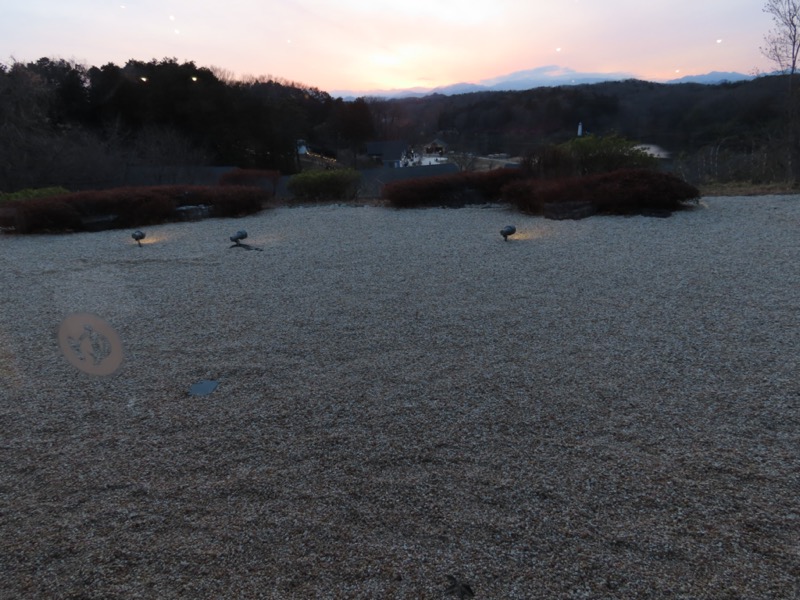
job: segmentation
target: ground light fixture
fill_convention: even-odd
[[[505,227],[500,231],[500,232],[503,237],[505,241],[508,241],[508,237],[516,233],[516,229],[513,225],[509,225]]]
[[[229,248],[241,248],[247,250],[256,250],[260,251],[263,249],[254,247],[248,244],[241,243],[241,240],[245,239],[249,236],[245,230],[239,230],[233,235],[229,239],[234,243]]]
[[[234,235],[230,236],[230,240],[236,245],[241,245],[241,240],[245,239],[249,236],[245,230],[238,230]]]
[[[140,230],[137,230],[132,233],[131,237],[136,241],[140,248],[142,245],[140,241],[146,237],[145,233]]]

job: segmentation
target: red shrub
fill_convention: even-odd
[[[529,178],[512,182],[505,185],[501,191],[501,196],[504,201],[510,203],[522,212],[533,214],[542,214],[544,205],[544,200],[541,193],[543,189],[550,184],[538,179]]]
[[[655,211],[678,211],[687,201],[695,201],[701,196],[698,189],[674,175],[657,171],[643,170],[623,170],[598,175],[591,178],[591,185],[593,193],[593,201],[599,212],[610,214],[628,214]]]
[[[385,185],[382,192],[382,196],[389,201],[391,205],[397,208],[409,208],[439,206],[456,191],[458,187],[453,176],[449,175],[441,175],[432,177],[418,178],[402,181],[391,182]]]
[[[207,207],[210,214],[216,217],[232,217],[259,212],[269,198],[271,193],[259,188],[236,186],[217,187],[199,186],[154,186],[78,192],[52,198],[7,202],[4,206],[7,212],[14,214],[14,229],[19,233],[60,232],[134,227],[180,220],[177,208],[188,206]]]
[[[681,209],[685,203],[699,198],[700,192],[693,186],[671,174],[649,170],[623,170],[576,178],[548,180],[529,179],[507,184],[502,191],[503,199],[512,204],[520,211],[533,214],[544,214],[548,206],[559,204],[590,204],[595,212],[606,214],[637,214],[655,212],[670,212]]]
[[[488,171],[474,172],[468,172],[460,174],[464,184],[467,188],[475,190],[487,201],[494,201],[500,198],[502,187],[509,183],[521,179],[527,175],[519,168],[501,168]]]
[[[23,233],[57,231],[76,231],[81,229],[81,215],[73,206],[59,197],[10,202],[6,204],[7,208],[15,211],[14,227],[16,231]]]
[[[241,186],[226,186],[222,188],[200,188],[186,199],[194,200],[190,204],[211,205],[213,217],[236,217],[259,212],[270,198],[271,194],[260,188]]]
[[[523,176],[522,170],[509,168],[482,172],[473,172],[417,178],[404,181],[391,182],[384,186],[382,196],[390,202],[392,206],[399,208],[449,206],[453,207],[499,200],[504,184]]]

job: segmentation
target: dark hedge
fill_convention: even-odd
[[[207,215],[213,217],[233,217],[256,213],[262,209],[271,196],[269,191],[253,187],[235,186],[154,186],[78,192],[47,198],[39,198],[7,202],[0,213],[0,227],[18,233],[54,233],[135,227],[182,220],[178,208],[191,206],[202,207]]]

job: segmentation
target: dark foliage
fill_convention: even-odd
[[[539,215],[546,214],[550,207],[564,205],[571,210],[585,206],[591,207],[591,212],[614,215],[647,214],[667,214],[685,207],[688,202],[696,201],[701,195],[698,189],[673,175],[657,171],[630,169],[576,178],[542,180],[532,178],[511,183],[502,188],[503,199],[522,212]]]
[[[700,197],[700,190],[672,174],[644,169],[630,169],[601,174],[590,178],[586,185],[595,186],[593,202],[599,212],[605,214],[634,214],[644,212],[675,211],[685,207],[687,202],[696,202]]]
[[[497,200],[504,185],[523,177],[524,173],[520,169],[509,168],[482,172],[469,172],[392,182],[384,186],[382,195],[393,207],[400,208],[431,207],[440,206],[457,207],[469,204],[483,203]]]
[[[518,168],[501,168],[488,171],[472,172],[467,172],[460,174],[460,178],[467,189],[473,190],[479,194],[485,201],[493,201],[499,198],[502,187],[508,183],[522,178],[526,175]]]
[[[435,137],[441,138],[452,147],[482,155],[499,151],[524,156],[542,144],[562,143],[575,137],[579,121],[587,132],[604,136],[615,132],[627,138],[658,144],[671,151],[693,151],[736,134],[756,139],[781,126],[785,93],[788,85],[784,76],[768,76],[749,81],[713,85],[693,84],[664,84],[635,80],[553,87],[542,87],[521,91],[480,92],[388,100],[382,108],[385,113],[395,115],[396,136],[414,142],[421,132],[425,144]]]
[[[356,196],[361,176],[359,172],[353,169],[335,169],[331,170],[313,170],[294,175],[289,179],[288,188],[296,200],[309,201],[351,200]]]
[[[277,185],[281,175],[279,171],[273,170],[241,169],[235,169],[222,175],[219,180],[220,186],[245,186],[269,189],[274,197]]]
[[[206,207],[211,217],[234,217],[259,212],[270,197],[267,191],[251,187],[234,186],[216,187],[190,186],[164,186],[157,187],[121,188],[109,190],[80,192],[48,198],[13,201],[5,203],[0,218],[0,226],[18,233],[49,233],[83,231],[91,231],[101,229],[136,227],[180,220],[177,209],[181,207],[194,206]]]
[[[208,205],[212,207],[212,216],[221,218],[238,217],[256,213],[266,206],[270,199],[270,194],[263,190],[250,187],[234,186],[228,186],[221,188],[211,188],[203,187],[191,188],[188,194],[185,194],[179,206],[196,205]]]
[[[538,179],[555,178],[561,178],[573,176],[575,172],[575,165],[574,161],[565,148],[561,145],[546,144],[538,147],[527,153],[523,159],[521,167],[532,176]]]
[[[17,63],[0,70],[0,190],[10,192],[29,187],[61,185],[74,189],[118,186],[124,175],[124,165],[147,166],[216,164],[251,169],[270,169],[290,173],[297,170],[297,139],[324,146],[337,139],[350,140],[358,123],[340,118],[343,111],[370,125],[369,107],[362,101],[357,112],[344,102],[334,111],[334,101],[327,93],[296,83],[263,78],[235,82],[217,71],[169,58],[147,62],[131,60],[122,67],[112,64],[89,68],[70,62],[43,58],[30,64]]]
[[[560,178],[608,172],[624,169],[656,169],[659,161],[632,141],[615,134],[605,136],[588,135],[576,138],[558,145],[548,145],[538,148],[524,158],[523,168],[539,178]]]
[[[392,182],[385,185],[381,194],[394,208],[407,208],[428,207],[448,205],[452,203],[459,191],[463,189],[458,175],[443,175],[439,176]]]
[[[5,204],[0,215],[0,227],[18,233],[38,233],[72,231],[82,230],[80,211],[73,205],[64,201],[62,196],[55,198],[45,198],[10,202]]]

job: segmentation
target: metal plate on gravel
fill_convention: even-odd
[[[208,395],[214,391],[217,387],[219,383],[218,381],[210,380],[201,380],[191,386],[189,393],[193,396],[203,396]]]

